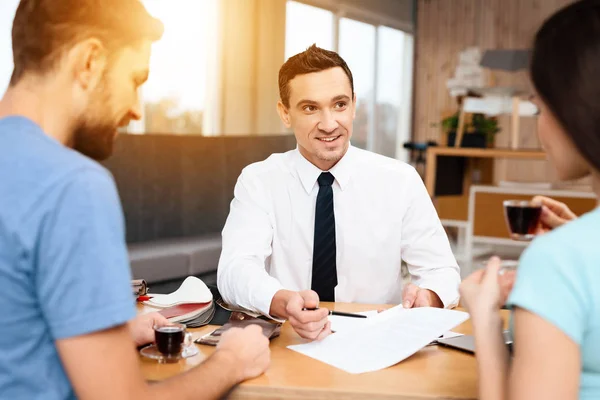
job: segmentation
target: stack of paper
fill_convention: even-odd
[[[366,323],[368,323],[368,318],[378,315],[379,312],[376,310],[369,310],[371,311],[357,312],[356,314],[366,315],[367,319],[361,318],[354,318],[334,315],[327,317],[331,323],[331,328],[332,332],[338,333],[344,331],[355,330],[361,327]],[[451,331],[446,331],[442,336],[437,338],[450,338],[460,336],[464,335],[463,334]],[[400,304],[399,308],[403,308]],[[434,340],[431,344],[435,344]]]
[[[406,309],[399,306],[369,317],[353,325],[353,329],[345,329],[338,324],[338,332],[331,335],[323,340],[300,345],[287,346],[288,348],[341,369],[350,373],[361,373],[374,371],[389,367],[405,359],[423,348],[446,332],[468,319],[468,313],[458,311],[434,308],[422,308]]]
[[[370,310],[372,311],[357,312],[356,314],[364,315],[368,318],[356,318],[333,315],[329,316],[328,319],[331,323],[331,328],[332,332],[338,333],[343,331],[354,330],[358,329],[369,322],[368,320],[372,317],[378,315],[378,310]]]
[[[191,328],[205,325],[211,321],[215,311],[212,294],[206,285],[198,278],[189,276],[175,292],[168,294],[150,294],[153,298],[143,303],[151,307],[160,308],[160,313],[172,322],[184,323],[186,326]]]

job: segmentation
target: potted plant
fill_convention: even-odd
[[[472,114],[472,118],[470,122],[465,122],[464,131],[461,147],[478,147],[482,148],[489,147],[493,147],[495,135],[499,130],[498,122],[496,117],[488,117],[483,114]],[[441,127],[448,135],[448,146],[454,146],[456,138],[456,132],[458,128],[459,117],[458,112],[453,115],[441,121]]]

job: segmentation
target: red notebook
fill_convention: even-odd
[[[189,303],[177,305],[163,309],[158,312],[166,318],[169,319],[179,317],[187,316],[192,317],[199,314],[210,306],[212,302],[207,302],[205,303]]]

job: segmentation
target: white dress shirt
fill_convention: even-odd
[[[406,262],[414,284],[437,293],[446,308],[458,304],[459,269],[434,207],[421,179],[412,166],[402,162],[350,146],[346,154],[330,171],[336,179],[333,184],[338,284],[335,290],[335,301],[380,304],[400,304],[402,296],[401,260]],[[224,301],[268,315],[273,296],[281,289],[299,291],[311,288],[312,263],[316,199],[319,187],[316,179],[323,172],[307,160],[296,149],[285,153],[271,155],[268,159],[246,167],[238,178],[230,211],[223,232],[223,247],[218,268],[218,286]]]

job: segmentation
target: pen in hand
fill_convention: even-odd
[[[342,312],[338,311],[328,310],[329,314],[330,315],[346,317],[359,318],[367,318],[367,316],[360,314]],[[319,308],[303,308],[303,311],[314,311],[318,309]]]

